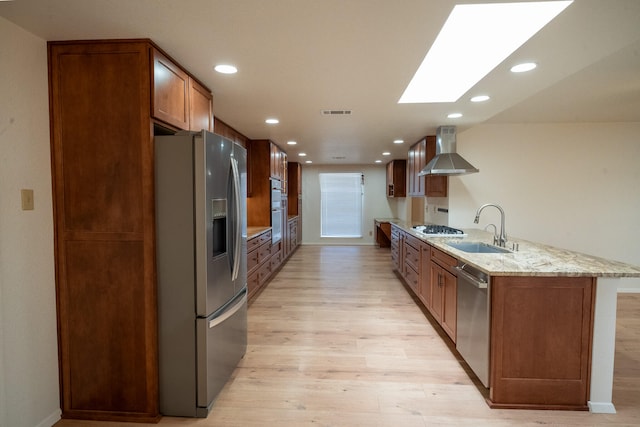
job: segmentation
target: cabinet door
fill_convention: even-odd
[[[407,163],[408,185],[408,190],[407,195],[415,197],[425,195],[424,191],[425,191],[424,187],[425,177],[418,175],[426,164],[425,159],[425,149],[426,139],[422,139],[422,140],[412,145],[409,151]]]
[[[415,196],[415,181],[416,177],[415,166],[415,151],[413,146],[408,150],[407,161],[407,196]]]
[[[270,143],[270,174],[271,178],[282,180],[281,163],[281,153],[279,147],[273,143]]]
[[[425,186],[426,184],[425,195],[435,197],[447,197],[447,192],[448,180],[446,176],[438,176],[430,175],[426,177]],[[436,155],[436,136],[429,136],[426,140],[426,162],[430,161]]]
[[[445,331],[453,341],[454,343],[456,342],[457,320],[457,278],[452,274],[446,270],[442,270],[443,296],[441,325]]]
[[[156,49],[153,49],[153,89],[152,112],[154,117],[178,128],[185,130],[189,129],[189,76],[185,72]]]
[[[208,90],[193,79],[189,77],[189,98],[190,102],[189,115],[189,129],[193,131],[199,131],[203,129],[213,132],[214,130],[214,126],[212,108],[212,95]],[[232,135],[231,137],[232,141],[234,139]]]
[[[443,270],[440,266],[433,262],[432,261],[430,270],[431,290],[431,304],[429,308],[431,313],[437,322],[440,324],[442,323],[442,317],[443,307],[442,307],[444,288],[443,290],[444,283]]]
[[[432,284],[430,270],[431,266],[430,253],[430,246],[426,244],[422,244],[420,249],[421,253],[421,263],[420,286],[420,298],[424,304],[428,309],[431,305]]]

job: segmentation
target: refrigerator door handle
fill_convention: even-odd
[[[235,304],[221,315],[209,321],[208,324],[209,329],[213,328],[220,324],[224,322],[231,317],[238,311],[247,303],[247,294],[245,293],[241,299]]]
[[[240,220],[236,218],[235,225],[234,249],[232,279],[234,281],[238,278],[240,265],[240,260],[242,245],[242,225]],[[233,180],[234,200],[236,213],[239,215],[241,211],[240,177],[237,159],[231,157],[231,164],[233,176]]]

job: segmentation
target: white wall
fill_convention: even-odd
[[[47,64],[46,43],[0,17],[0,145],[0,426],[15,427],[49,426],[60,418],[59,402],[55,296],[51,179],[49,137]],[[21,211],[20,189],[34,189],[35,210]]]
[[[386,170],[384,165],[376,166],[359,165],[353,166],[332,165],[316,166],[304,164],[302,168],[302,222],[303,226],[302,237],[302,244],[362,245],[374,245],[373,228],[373,218],[406,218],[406,204],[404,198],[398,199],[386,198]],[[363,224],[363,237],[350,239],[320,238],[320,195],[319,174],[326,172],[338,173],[343,172],[364,174],[365,183],[364,187]]]
[[[506,211],[506,231],[513,236],[640,266],[640,123],[578,123],[573,124],[552,124],[480,125],[458,134],[457,151],[481,171],[475,174],[449,178],[449,224],[455,227],[468,228],[483,227],[490,222],[499,226],[499,212],[491,207],[482,211],[479,227],[473,223],[476,209],[485,203],[498,203]],[[623,279],[620,284],[624,290],[640,289],[640,279]]]

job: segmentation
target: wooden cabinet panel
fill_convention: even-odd
[[[200,131],[203,129],[213,132],[214,130],[213,113],[213,98],[210,92],[192,78],[189,78],[189,129],[193,131]]]
[[[425,196],[425,176],[418,176],[419,173],[426,164],[425,157],[426,137],[410,147],[408,154],[407,168],[408,184],[407,195],[412,197]]]
[[[397,226],[392,224],[391,231],[391,248],[392,264],[394,269],[402,275],[403,273],[403,245],[405,233]]]
[[[141,232],[143,227],[141,204],[143,195],[143,170],[142,163],[145,145],[149,145],[149,129],[143,125],[149,116],[140,108],[148,105],[148,91],[140,83],[145,81],[147,58],[143,56],[144,46],[133,46],[108,52],[107,46],[82,45],[75,48],[53,48],[52,69],[56,79],[52,83],[54,131],[52,145],[58,208],[61,219],[59,231],[114,232]]]
[[[150,41],[49,42],[50,108],[56,278],[57,314],[59,338],[61,405],[63,418],[97,419],[123,421],[154,421],[158,419],[157,317],[155,277],[153,166],[151,108]]]
[[[491,381],[490,398],[492,406],[519,407],[568,407],[576,409],[586,409],[589,390],[591,342],[595,285],[595,278],[569,277],[493,277],[491,287],[492,318],[491,323]]]
[[[189,78],[188,74],[158,51],[154,48],[153,53],[153,113],[154,117],[180,129],[189,130]]]
[[[66,279],[61,290],[60,308],[67,314],[61,319],[60,337],[65,346],[62,363],[68,368],[63,370],[64,391],[70,390],[64,404],[72,411],[98,411],[144,413],[149,410],[150,400],[155,398],[154,390],[147,386],[148,362],[147,345],[151,344],[146,336],[155,335],[154,327],[144,322],[149,313],[145,313],[145,289],[138,284],[144,283],[143,272],[137,267],[144,263],[143,243],[139,241],[73,241],[67,243],[65,254]]]
[[[420,285],[419,289],[420,289],[419,297],[425,306],[429,311],[432,304],[432,292],[431,269],[431,247],[427,244],[422,244],[420,249],[421,253],[421,259],[420,257],[421,266]]]

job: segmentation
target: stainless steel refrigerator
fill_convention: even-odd
[[[245,353],[247,341],[246,220],[246,150],[239,145],[214,133],[203,131],[198,133],[183,132],[176,135],[155,137],[156,250],[158,292],[159,334],[159,378],[160,412],[165,415],[177,416],[206,417],[216,397]]]

